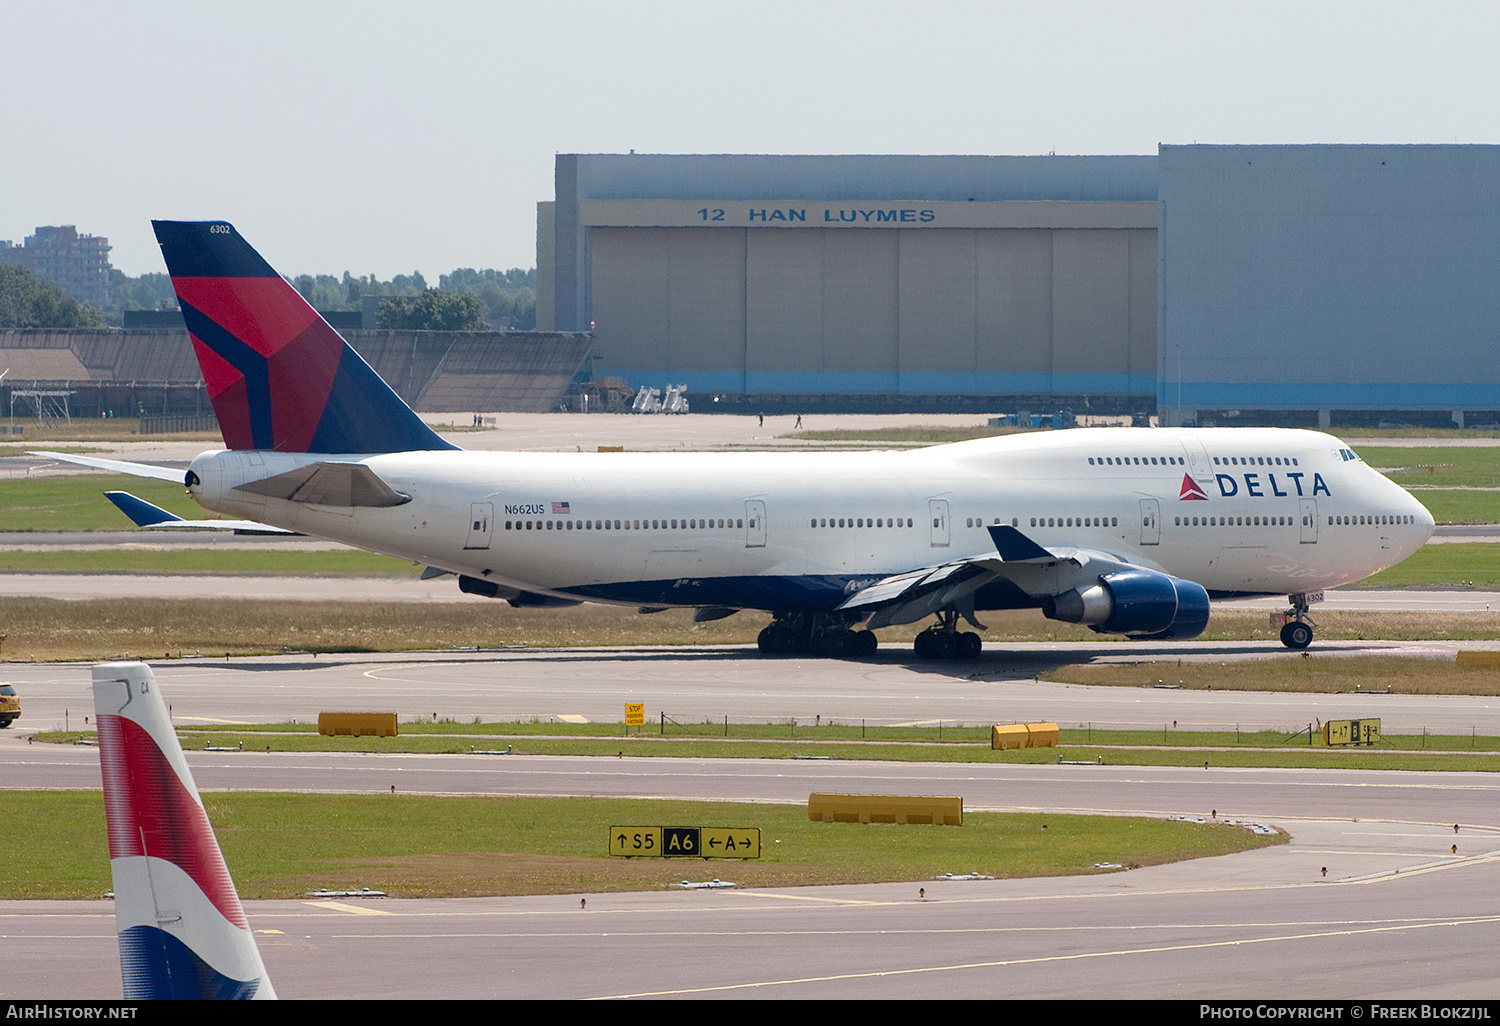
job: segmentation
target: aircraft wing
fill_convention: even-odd
[[[294,532],[252,521],[219,519],[193,520],[185,519],[127,492],[121,491],[106,491],[104,496],[140,528],[157,529],[201,530],[231,531],[240,534],[299,536]]]
[[[64,462],[141,477],[164,480],[182,484],[185,476],[185,471],[177,469],[110,459],[46,451],[29,451],[28,455],[40,456]]]
[[[974,617],[974,593],[983,586],[1006,579],[1028,594],[1042,599],[1090,584],[1106,574],[1140,569],[1104,553],[1069,547],[1045,548],[1008,524],[988,528],[997,548],[994,555],[950,562],[890,576],[861,588],[837,608],[852,611],[873,610],[867,625],[870,629],[915,622],[951,606],[974,626],[984,629]]]

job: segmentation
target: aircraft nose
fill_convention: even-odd
[[[1413,520],[1413,527],[1420,532],[1420,540],[1418,546],[1425,543],[1433,535],[1435,528],[1435,520],[1433,516],[1421,502],[1409,493],[1407,493],[1408,507]]]

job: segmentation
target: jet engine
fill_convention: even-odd
[[[466,575],[459,575],[459,589],[465,593],[504,600],[514,607],[556,607],[575,606],[581,604],[581,600],[574,600],[528,592]]]
[[[1121,634],[1151,640],[1184,640],[1197,637],[1206,627],[1209,615],[1209,599],[1206,590],[1196,583],[1148,570],[1137,569],[1120,571],[1101,576],[1097,584],[1043,599],[1042,610],[1048,618],[1085,625],[1100,633]]]

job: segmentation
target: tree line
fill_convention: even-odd
[[[443,330],[532,330],[536,323],[536,271],[514,268],[507,270],[461,268],[440,277],[437,288],[430,287],[419,271],[382,281],[374,276],[301,275],[287,280],[314,308],[323,311],[359,311],[366,295],[380,297],[379,325],[388,328]],[[126,310],[176,309],[177,301],[168,274],[150,272],[133,278],[114,268],[109,269],[111,301],[103,310],[76,301],[53,283],[37,279],[27,267],[9,265],[0,267],[0,328],[98,328],[121,325]]]

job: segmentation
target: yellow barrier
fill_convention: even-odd
[[[1500,667],[1500,651],[1458,651],[1456,659],[1456,664],[1462,666],[1466,665],[1473,666]]]
[[[858,795],[826,793],[813,793],[808,799],[808,817],[815,822],[842,822],[962,825],[962,797],[950,796]]]
[[[1023,748],[1054,747],[1059,744],[1060,731],[1057,723],[1030,723],[992,727],[992,742],[991,746],[993,750],[1010,750]]]
[[[1029,733],[1025,724],[1001,725],[992,726],[992,741],[991,746],[993,750],[1012,750],[1028,747]]]
[[[321,712],[318,718],[319,735],[382,736],[397,736],[397,714],[393,712]]]
[[[1058,725],[1052,722],[1045,723],[1030,723],[1025,725],[1028,731],[1029,739],[1028,747],[1055,747],[1059,744],[1060,732]]]

